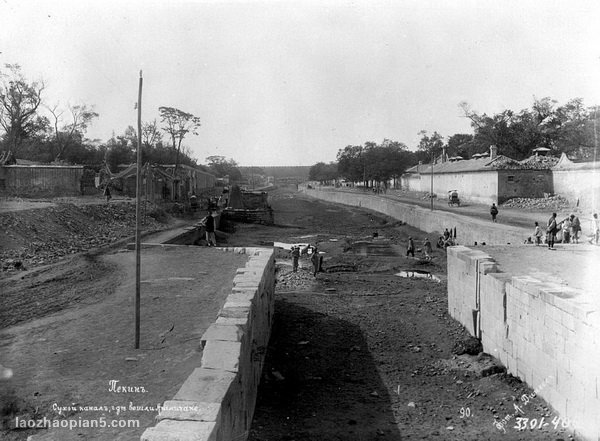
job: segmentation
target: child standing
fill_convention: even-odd
[[[535,228],[534,232],[535,242],[536,246],[539,246],[541,243],[542,232],[538,222],[535,222]]]

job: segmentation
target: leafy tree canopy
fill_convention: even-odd
[[[237,162],[232,159],[227,160],[224,156],[214,155],[206,158],[206,162],[210,171],[218,177],[222,177],[229,176],[230,181],[239,181],[243,178],[239,169]]]
[[[309,179],[313,181],[318,181],[322,182],[331,181],[335,180],[338,176],[338,164],[334,162],[327,164],[323,162],[319,162],[311,167],[309,171]]]
[[[25,140],[32,137],[38,132],[45,129],[48,124],[47,118],[38,115],[38,109],[42,102],[42,93],[45,87],[43,82],[29,82],[22,73],[19,64],[5,64],[6,72],[0,71],[0,125],[4,131],[3,140],[10,150],[16,155]]]

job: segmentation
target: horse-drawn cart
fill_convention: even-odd
[[[455,190],[451,190],[449,191],[448,192],[448,205],[451,206],[460,206],[460,200],[458,196],[458,192]]]

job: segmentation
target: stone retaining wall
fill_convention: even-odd
[[[246,266],[237,270],[232,289],[216,320],[202,336],[203,354],[201,364],[187,379],[172,400],[166,401],[157,418],[159,422],[141,435],[141,441],[242,441],[247,438],[253,415],[259,383],[273,318],[275,275],[275,265],[272,249],[254,248],[221,248],[227,252],[244,253],[250,256]]]
[[[600,309],[592,303],[584,292],[553,281],[550,274],[533,274],[526,276],[515,276],[499,272],[494,258],[480,251],[458,246],[448,248],[447,258],[448,272],[448,306],[450,315],[464,325],[471,334],[481,339],[484,351],[498,358],[510,373],[522,379],[554,408],[560,417],[569,419],[572,425],[585,439],[594,440],[600,439]]]
[[[457,241],[461,244],[485,243],[489,245],[496,244],[519,244],[531,235],[531,231],[523,228],[494,223],[438,210],[434,211],[417,206],[370,194],[364,194],[338,191],[331,189],[314,189],[300,188],[305,194],[328,201],[370,209],[390,216],[428,233],[434,233],[438,236],[447,228],[457,229]]]

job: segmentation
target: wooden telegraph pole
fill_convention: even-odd
[[[142,178],[142,163],[141,124],[142,87],[143,82],[142,73],[140,69],[138,100],[137,106],[138,114],[138,131],[137,154],[136,181],[136,230],[135,239],[136,261],[136,276],[135,299],[135,349],[139,349],[140,345],[140,309],[141,259],[141,200]]]
[[[434,182],[434,162],[435,158],[433,149],[432,148],[432,152],[431,171],[431,184],[430,195],[431,207],[431,211],[434,211],[434,198],[433,194]]]

